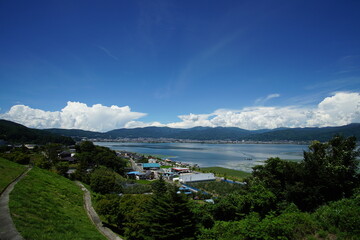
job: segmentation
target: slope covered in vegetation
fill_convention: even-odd
[[[16,185],[10,196],[10,210],[17,229],[25,239],[47,239],[51,240],[78,239],[95,239],[103,240],[106,238],[100,234],[89,219],[83,206],[83,191],[71,181],[54,173],[34,167],[27,176]]]
[[[0,119],[0,139],[13,143],[22,143],[20,144],[28,143],[45,144],[50,142],[55,143],[59,143],[67,145],[71,145],[75,143],[70,137],[66,137],[55,134],[42,130],[28,128],[20,124],[15,123],[10,121]]]
[[[25,169],[25,166],[12,162],[0,157],[0,192],[2,192],[7,186],[7,185],[20,175]]]

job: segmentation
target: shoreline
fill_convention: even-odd
[[[94,142],[106,142],[129,143],[188,143],[211,144],[265,144],[277,144],[282,145],[286,144],[301,145],[309,145],[312,141],[316,141],[315,140],[307,141],[292,141],[288,140],[266,141],[262,141],[244,140],[238,141],[240,140],[202,140],[182,139],[160,138],[131,138],[111,139],[96,138],[92,139],[86,139],[86,140]]]
[[[126,142],[103,141],[101,142],[93,142],[96,144],[108,147],[113,150],[136,153],[137,155],[148,156],[152,156],[163,160],[167,158],[172,160],[172,161],[189,165],[196,165],[201,168],[212,167],[220,167],[252,173],[252,168],[257,165],[263,165],[264,161],[271,157],[278,157],[285,159],[296,161],[301,160],[303,151],[307,145],[291,144],[274,144],[271,146],[268,144],[263,144],[263,148],[258,144],[251,147],[250,144],[235,144],[229,148],[221,144],[215,147],[215,144],[200,148],[201,143],[188,143],[189,145],[182,146],[178,143],[133,143],[129,143],[129,147]],[[153,147],[152,144],[160,144]],[[228,150],[223,152],[224,147]],[[121,145],[127,145],[122,148]]]

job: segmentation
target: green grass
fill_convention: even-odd
[[[238,170],[231,169],[220,167],[207,167],[205,168],[201,168],[200,171],[203,172],[211,172],[215,174],[216,176],[221,177],[225,177],[228,179],[239,181],[241,181],[246,177],[250,176],[252,174],[250,173]]]
[[[0,192],[4,190],[6,188],[8,184],[16,178],[25,170],[26,166],[15,163],[7,160],[3,158],[0,158]]]
[[[139,180],[135,180],[136,183],[141,184],[148,185],[152,183],[152,181],[147,180],[143,180],[141,179]]]
[[[17,229],[26,240],[37,239],[49,239],[54,240],[77,239],[107,239],[99,233],[88,217],[83,206],[83,193],[79,187],[69,180],[51,172],[37,168],[33,168],[27,176],[16,185],[10,196],[10,210]]]
[[[168,168],[172,168],[174,166],[170,166],[164,165],[164,166],[159,167],[161,168],[163,168],[167,169]]]
[[[138,153],[139,155],[143,155],[144,157],[148,157],[150,156],[156,158],[164,159],[165,158],[174,158],[175,156],[166,155],[160,154],[150,154],[142,153]]]

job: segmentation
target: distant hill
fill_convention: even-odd
[[[288,129],[276,130],[259,134],[253,135],[246,139],[250,140],[265,141],[281,141],[285,140],[296,141],[310,141],[314,140],[323,141],[327,141],[333,137],[334,135],[339,134],[345,136],[345,137],[354,136],[360,141],[360,123],[354,123],[345,126],[335,127],[313,128],[292,128]]]
[[[245,130],[238,128],[227,128],[219,127],[215,128],[205,127],[196,127],[188,129],[183,129],[163,127],[144,127],[146,128],[124,129],[119,129],[115,130],[105,133],[109,138],[120,138],[118,137],[127,138],[137,138],[141,137],[146,138],[169,138],[182,139],[205,140],[237,140],[240,136],[247,136],[251,134],[251,131]]]
[[[43,130],[54,134],[55,134],[73,138],[73,139],[90,138],[106,138],[105,134],[103,133],[90,131],[75,129],[63,129],[54,128],[50,129],[47,129]]]
[[[28,128],[20,124],[15,123],[10,121],[0,119],[0,138],[8,142],[12,143],[23,144],[30,143],[41,144],[45,144],[50,142],[55,143],[59,143],[69,145],[76,144],[72,138],[59,135],[42,130]]]
[[[345,136],[354,136],[360,140],[360,123],[354,123],[349,125],[338,127],[310,128],[289,128],[267,129],[257,130],[251,131],[233,127],[218,127],[214,128],[208,127],[196,127],[188,129],[184,129],[164,127],[151,127],[128,129],[118,129],[103,133],[79,130],[59,129],[47,129],[47,131],[65,136],[70,136],[74,138],[96,138],[100,139],[135,138],[171,138],[178,139],[201,140],[231,140],[266,141],[313,141],[311,140],[327,141],[337,134]]]

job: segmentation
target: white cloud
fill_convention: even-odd
[[[149,126],[156,127],[166,127],[166,125],[159,122],[154,122],[146,123],[139,121],[132,121],[128,122],[125,126],[125,128],[138,128],[151,127]]]
[[[312,113],[311,117],[307,120],[307,125],[314,126],[334,126],[345,125],[354,122],[359,122],[360,118],[360,94],[358,93],[339,92],[330,97],[325,98]]]
[[[178,116],[182,121],[174,123],[168,124],[169,127],[188,128],[198,126],[206,126],[215,127],[219,126],[226,127],[237,127],[250,130],[263,129],[270,129],[282,127],[314,127],[337,126],[349,124],[355,122],[360,122],[360,93],[339,92],[330,97],[326,98],[313,108],[295,106],[277,107],[249,107],[238,110],[232,110],[220,109],[210,114],[192,114]],[[277,97],[277,95],[269,95],[267,98]]]
[[[106,131],[124,127],[129,122],[142,117],[147,114],[136,112],[132,112],[129,106],[119,107],[115,105],[108,107],[100,104],[96,104],[90,107],[83,103],[77,102],[72,102],[68,101],[67,106],[60,111],[51,112],[38,109],[34,109],[24,105],[15,105],[6,113],[0,115],[1,118],[17,122],[26,126],[34,128],[55,128],[78,129],[97,131]]]
[[[271,99],[275,98],[280,97],[280,94],[274,93],[276,94],[270,94],[264,98],[259,98],[255,100],[255,104],[258,105],[262,105],[264,104]]]
[[[156,126],[160,127],[164,126],[176,128],[189,128],[197,126],[220,127],[237,127],[250,130],[263,129],[271,129],[281,127],[313,127],[340,126],[356,122],[360,122],[360,94],[356,92],[338,92],[324,99],[317,106],[311,107],[292,106],[278,107],[267,107],[263,106],[247,107],[240,110],[219,109],[209,114],[197,114],[179,115],[180,121],[166,124],[158,122],[148,122],[134,121],[145,116],[145,113],[134,112],[127,106],[122,107],[114,106],[109,107],[98,104],[91,106],[78,102],[68,102],[66,107],[59,111],[51,112],[38,109],[34,109],[24,105],[15,105],[6,114],[0,114],[0,118],[6,119],[17,122],[26,126],[36,128],[56,128],[79,129],[98,131],[106,131],[119,128],[131,128],[152,126]]]

